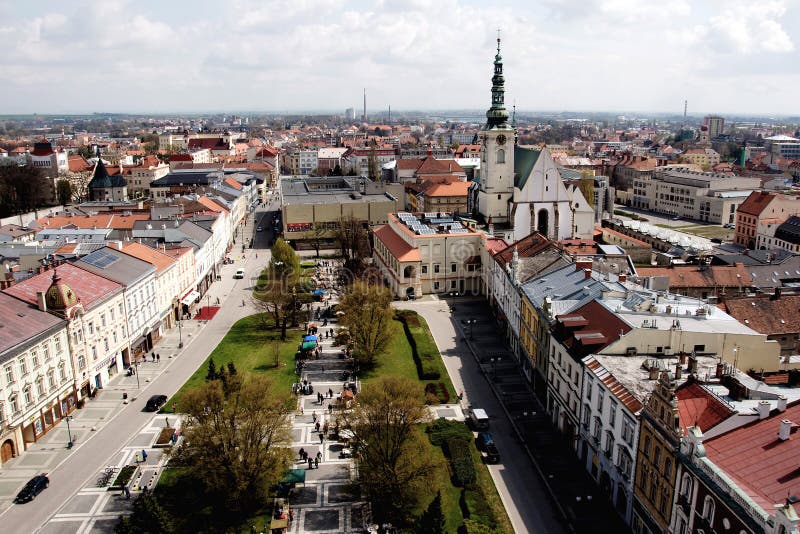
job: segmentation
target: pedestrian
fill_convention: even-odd
[[[316,432],[319,432],[320,428],[320,423],[318,420],[315,424],[315,428]]]
[[[324,441],[324,436],[321,432],[319,435],[320,443],[322,444]]]
[[[141,462],[140,455],[138,452],[136,453],[135,454],[135,461],[137,465]]]
[[[151,355],[152,362],[155,362],[156,357],[154,351]]]
[[[307,460],[308,465],[308,469],[312,469],[313,467],[313,459],[309,457]]]
[[[143,462],[144,464],[147,460],[148,455],[145,449],[142,450],[142,456]]]
[[[328,404],[328,413],[331,414],[332,414],[333,404],[332,402]]]
[[[329,397],[332,398],[333,398],[333,390],[330,388],[329,387],[328,394],[329,392]]]
[[[323,426],[323,434],[327,435],[328,434],[329,426],[329,422],[328,424],[327,420]]]
[[[318,457],[314,459],[314,464],[316,469],[318,469],[319,463],[319,457]]]
[[[304,415],[304,408],[302,404],[301,404],[299,408],[300,414],[300,415]]]
[[[160,353],[157,353],[156,356],[157,363],[160,363]]]
[[[319,461],[322,461],[322,452],[320,451],[319,450],[315,458]]]
[[[169,424],[169,418],[167,417],[165,417],[165,426],[167,429],[170,425]]]
[[[293,522],[294,518],[294,510],[291,508],[289,508],[289,521],[290,523]]]
[[[177,403],[173,402],[172,406],[173,412],[176,412],[177,410]]]
[[[304,448],[301,447],[298,453],[301,460],[304,459],[304,455],[305,451]]]
[[[317,416],[315,411],[313,411],[312,414],[312,421],[315,422],[317,421]]]
[[[123,490],[123,494],[124,494],[126,499],[129,500],[130,498],[130,491],[128,487],[124,485]]]

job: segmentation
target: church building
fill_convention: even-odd
[[[515,127],[504,104],[504,79],[499,37],[492,81],[492,104],[486,114],[487,122],[479,135],[481,146],[481,162],[480,177],[471,187],[469,210],[488,225],[489,234],[517,241],[537,231],[553,240],[576,238],[591,238],[593,230],[593,209],[577,187],[564,185],[558,169],[548,149],[519,146]]]

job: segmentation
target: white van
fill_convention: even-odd
[[[236,279],[243,279],[245,275],[245,270],[243,269],[238,269],[235,274],[234,277]]]
[[[485,430],[489,429],[489,418],[487,413],[483,409],[476,408],[468,410],[468,421],[473,430]]]

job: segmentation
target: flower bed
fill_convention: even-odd
[[[108,489],[109,491],[114,490],[119,490],[129,485],[131,481],[135,479],[135,477],[140,467],[136,465],[125,465],[120,471],[114,481]]]
[[[164,447],[168,447],[172,445],[172,437],[175,433],[175,429],[171,427],[164,427],[160,432],[153,446],[159,448]]]

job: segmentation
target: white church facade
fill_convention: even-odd
[[[489,233],[516,241],[537,231],[553,240],[576,238],[591,238],[594,224],[594,211],[578,188],[565,185],[549,150],[517,145],[516,130],[504,105],[504,79],[499,37],[492,81],[492,106],[487,112],[487,123],[479,135],[481,143],[481,165],[480,176],[471,189],[470,209],[488,225]]]

